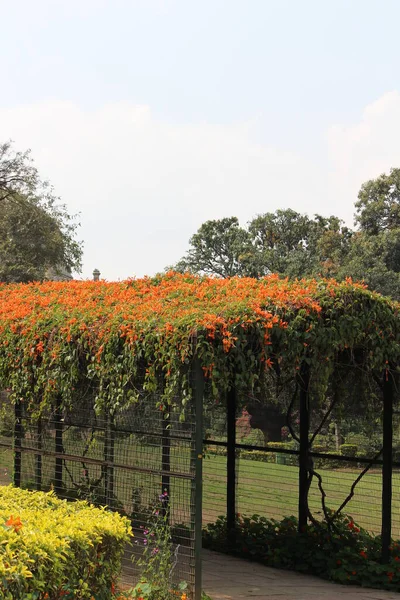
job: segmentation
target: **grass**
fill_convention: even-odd
[[[261,515],[279,519],[285,516],[297,514],[298,494],[298,467],[238,459],[237,512],[248,515],[256,513]],[[372,532],[379,533],[382,489],[380,472],[368,472],[356,486],[354,496],[343,510],[352,515],[359,524]],[[226,497],[225,487],[226,481],[224,474],[226,459],[222,456],[210,456],[204,463],[204,515],[206,521],[211,521],[224,512]],[[352,484],[360,472],[360,469],[319,469],[318,472],[322,475],[323,487],[326,493],[326,505],[333,510],[337,510],[350,492]],[[395,472],[393,478],[393,535],[400,538],[400,474]],[[317,518],[322,518],[321,496],[316,479],[314,479],[309,496],[310,509]]]

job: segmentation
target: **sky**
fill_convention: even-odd
[[[258,214],[289,207],[306,214],[336,215],[352,226],[355,200],[362,183],[400,165],[400,45],[398,41],[399,0],[138,0],[0,0],[2,31],[0,38],[0,141],[14,140],[16,150],[30,149],[41,176],[50,181],[70,213],[81,213],[78,237],[84,241],[83,271],[76,278],[90,278],[95,267],[107,281],[153,274],[178,261],[189,247],[189,239],[204,221],[236,215],[243,226]]]

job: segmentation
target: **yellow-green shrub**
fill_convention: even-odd
[[[131,532],[128,520],[116,514],[89,505],[85,502],[68,502],[59,499],[52,493],[32,492],[8,486],[0,488],[0,597],[5,600],[54,600],[87,599],[106,600],[110,599],[121,565],[122,554]]]

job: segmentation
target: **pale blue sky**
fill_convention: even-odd
[[[400,164],[400,45],[399,41],[400,3],[396,0],[129,0],[1,0],[0,72],[2,79],[0,99],[0,139],[13,138],[19,148],[31,147],[42,174],[50,179],[70,209],[82,211],[82,236],[86,241],[84,276],[88,276],[96,265],[108,279],[154,272],[179,259],[187,247],[187,239],[205,219],[237,214],[244,223],[256,214],[288,205],[307,212],[335,213],[350,222],[356,192],[363,180]]]

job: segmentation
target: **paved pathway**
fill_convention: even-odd
[[[203,550],[203,587],[213,600],[240,600],[244,599],[267,600],[400,600],[400,594],[351,586],[342,586],[313,577],[304,575],[298,573],[270,568],[243,560],[208,551]]]

